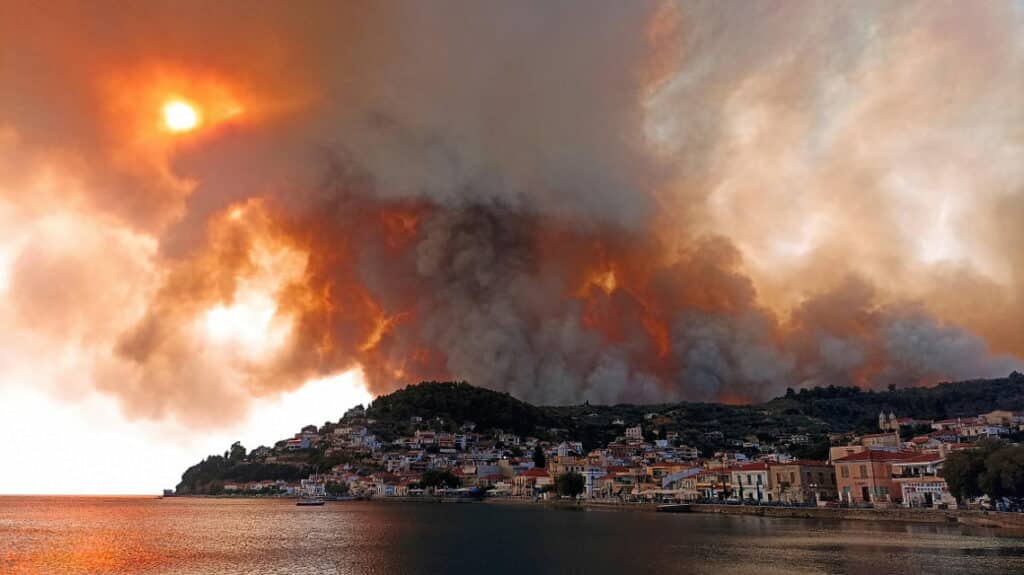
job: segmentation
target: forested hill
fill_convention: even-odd
[[[833,431],[866,431],[876,427],[879,411],[894,412],[897,416],[921,419],[942,419],[977,415],[997,409],[1024,410],[1024,374],[1014,372],[1005,378],[976,380],[941,384],[933,387],[920,387],[897,389],[879,392],[866,391],[853,387],[822,387],[789,392],[783,397],[764,403],[763,408],[776,413],[806,415],[826,422]]]
[[[613,420],[621,420],[627,425],[638,423],[657,414],[662,427],[681,428],[715,426],[726,434],[784,431],[794,432],[823,431],[839,432],[876,430],[879,411],[893,412],[899,416],[920,419],[940,419],[975,415],[997,409],[1024,410],[1024,375],[1016,372],[1005,378],[946,383],[935,386],[870,391],[854,387],[820,387],[787,392],[785,396],[763,403],[744,406],[685,402],[670,404],[596,406],[587,404],[572,406],[533,406],[507,395],[462,383],[423,382],[375,399],[366,414],[380,422],[393,422],[403,427],[414,416],[426,419],[438,418],[454,422],[473,421],[479,430],[501,429],[521,434],[543,435],[544,428],[562,429],[569,434],[585,434],[587,427],[609,426]]]
[[[753,442],[780,446],[798,457],[826,457],[829,432],[876,432],[879,411],[892,412],[901,417],[930,420],[976,415],[997,409],[1024,410],[1024,375],[1015,372],[1006,378],[949,383],[929,387],[867,391],[852,387],[829,387],[789,391],[782,397],[760,404],[734,406],[711,403],[689,403],[601,406],[585,404],[569,406],[534,406],[503,393],[475,387],[463,382],[423,382],[377,398],[365,409],[352,409],[341,420],[316,427],[322,440],[305,449],[285,449],[283,441],[273,448],[262,448],[250,454],[239,444],[223,455],[210,456],[185,472],[178,493],[202,493],[218,482],[269,479],[295,480],[314,470],[326,470],[339,463],[353,463],[373,470],[372,457],[358,457],[329,450],[331,433],[340,426],[362,426],[378,440],[383,451],[404,449],[392,442],[422,429],[456,432],[469,429],[492,438],[498,430],[522,436],[533,436],[548,442],[581,441],[587,450],[606,445],[622,435],[626,426],[641,425],[647,439],[671,437],[708,455],[720,449],[735,449]]]
[[[474,422],[478,431],[487,431],[498,429],[524,435],[533,432],[537,427],[555,426],[557,421],[545,408],[537,407],[514,398],[510,395],[472,386],[464,382],[423,382],[375,399],[366,411],[367,417],[380,422],[409,422],[414,417],[433,419],[439,418],[454,422]]]

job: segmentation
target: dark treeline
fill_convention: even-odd
[[[271,463],[247,462],[245,449],[237,441],[225,455],[212,455],[186,470],[176,490],[179,494],[217,494],[222,490],[224,481],[246,482],[253,481],[274,480],[297,481],[307,476],[309,472],[306,466]]]
[[[954,452],[947,457],[943,470],[943,475],[953,495],[960,501],[987,495],[993,500],[1008,498],[1019,504],[1024,498],[1024,446],[1013,445],[997,440],[983,440],[973,449]]]
[[[379,397],[372,402],[367,410],[367,417],[383,422],[408,423],[413,416],[442,419],[453,423],[475,422],[477,431],[484,432],[496,429],[522,434],[527,434],[544,425],[553,425],[554,421],[544,410],[514,398],[510,395],[472,386],[465,382],[424,382],[418,385],[411,385],[394,393]]]
[[[623,434],[625,427],[640,424],[648,441],[670,437],[674,443],[694,446],[705,457],[720,449],[743,450],[743,442],[758,441],[782,445],[796,457],[822,459],[828,455],[828,432],[877,432],[879,411],[925,420],[977,415],[996,409],[1024,410],[1024,375],[1015,372],[1006,378],[941,384],[933,387],[899,388],[878,391],[832,386],[788,391],[784,396],[762,404],[740,406],[683,402],[674,404],[597,406],[586,403],[572,406],[534,406],[502,393],[459,382],[423,382],[374,399],[360,422],[385,443],[423,428],[456,431],[470,421],[478,432],[504,431],[549,441],[581,441],[586,450],[604,446]],[[294,481],[317,469],[323,471],[339,463],[354,463],[345,457],[327,457],[323,447],[289,453],[285,463],[264,463],[246,457],[245,449],[236,443],[227,453],[209,457],[186,471],[178,488],[180,493],[206,493],[224,481],[283,480]],[[530,456],[514,446],[507,446],[514,456]],[[337,424],[327,422],[321,430]]]
[[[787,392],[786,396],[767,402],[764,406],[773,411],[781,410],[785,413],[805,415],[826,421],[832,431],[866,431],[877,427],[877,418],[880,411],[893,412],[899,416],[923,419],[942,419],[973,416],[996,409],[1024,410],[1024,374],[1015,372],[1004,378],[945,383],[932,387],[912,387],[898,388],[891,386],[887,391],[867,391],[854,387],[820,387]]]

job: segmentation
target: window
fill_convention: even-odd
[[[860,465],[859,467],[860,473],[860,477],[863,478],[868,478],[867,467],[866,465]]]
[[[844,478],[849,478],[849,467],[844,465],[845,466],[841,466],[841,476]]]
[[[790,472],[790,483],[795,483],[795,474],[794,472]]]

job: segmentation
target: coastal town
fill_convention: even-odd
[[[794,457],[792,447],[812,441],[809,437],[791,436],[772,442],[753,437],[725,442],[732,448],[706,453],[682,442],[670,419],[650,410],[635,425],[618,418],[611,422],[617,434],[612,442],[588,450],[580,440],[551,441],[499,430],[479,432],[475,423],[411,415],[406,423],[413,432],[387,440],[371,432],[375,422],[362,406],[356,406],[335,423],[306,426],[290,438],[247,452],[236,444],[228,455],[241,465],[285,468],[309,453],[317,453],[334,465],[298,477],[244,481],[228,480],[215,484],[209,493],[222,495],[363,498],[471,497],[537,501],[567,498],[614,503],[739,503],[772,506],[905,508],[957,509],[958,500],[944,476],[944,467],[951,454],[976,449],[987,441],[1016,437],[1024,428],[1024,411],[997,410],[957,419],[920,420],[883,412],[878,415],[878,432],[865,434],[829,434],[828,456],[819,460]],[[982,496],[959,501],[961,505],[1000,507],[1001,503]]]

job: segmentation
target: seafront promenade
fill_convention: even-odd
[[[819,519],[888,522],[941,524],[957,523],[972,526],[995,527],[1019,530],[1024,536],[1024,514],[989,511],[963,510],[937,510],[909,509],[896,507],[883,509],[851,508],[828,508],[703,504],[694,504],[689,506],[689,511],[695,513],[747,515],[782,518]]]
[[[700,503],[683,504],[671,506],[648,502],[627,502],[604,500],[537,499],[518,497],[489,497],[480,499],[464,497],[419,495],[415,496],[370,497],[359,500],[397,504],[450,504],[454,503],[541,507],[553,509],[640,512],[657,512],[666,507],[678,507],[682,513],[752,516],[778,518],[946,525],[959,525],[1000,529],[999,533],[1024,537],[1024,514],[981,510],[947,510],[892,508],[842,508],[791,506],[770,506]],[[237,495],[201,496],[174,496],[173,499],[296,499],[290,496],[257,496]]]
[[[724,504],[688,504],[680,506],[690,513],[756,516],[778,518],[810,519],[931,524],[957,524],[1005,529],[1024,536],[1024,514],[977,510],[947,510],[909,509],[896,507],[883,509],[857,508],[837,508],[786,506],[767,506]],[[582,500],[575,502],[562,500],[546,501],[536,501],[517,499],[487,499],[487,503],[541,505],[563,508],[579,507],[584,509],[653,512],[664,506],[652,503],[636,503]]]

